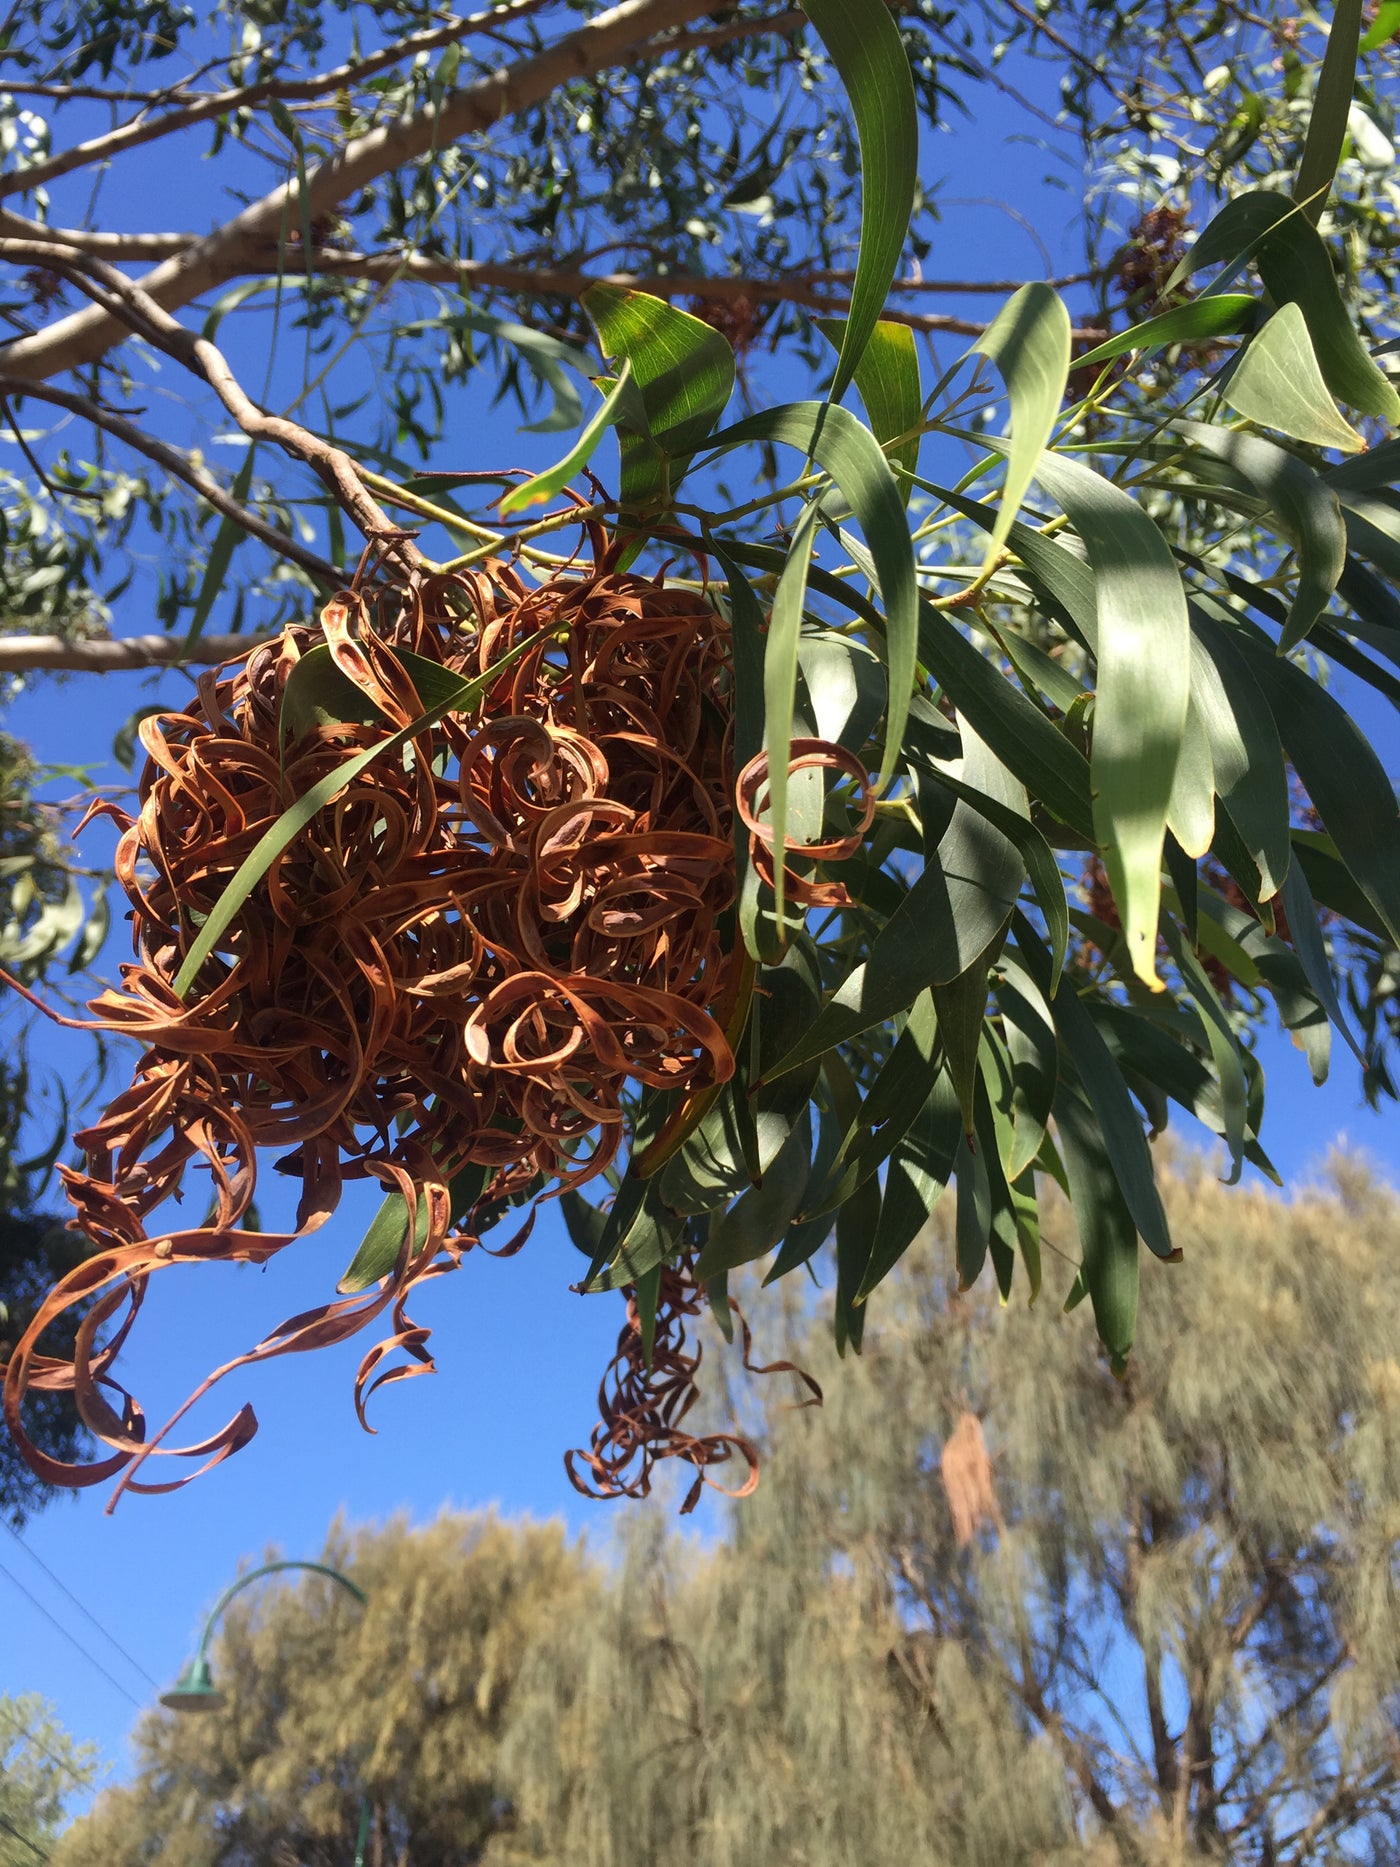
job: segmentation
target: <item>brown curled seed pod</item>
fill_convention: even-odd
[[[22,1451],[51,1483],[83,1484],[121,1473],[118,1491],[171,1489],[140,1474],[156,1452],[210,1465],[246,1443],[257,1423],[246,1407],[213,1437],[178,1449],[164,1443],[173,1424],[228,1369],[341,1340],[390,1309],[393,1333],[361,1364],[356,1407],[382,1382],[432,1366],[424,1332],[403,1310],[411,1289],[474,1245],[470,1212],[454,1232],[448,1185],[468,1167],[485,1171],[484,1205],[592,1179],[625,1145],[625,1095],[637,1086],[694,1092],[728,1079],[735,1063],[714,1015],[742,958],[725,943],[734,896],[731,654],[727,625],[702,595],[616,570],[607,536],[593,528],[594,559],[531,589],[505,564],[365,596],[349,590],[327,605],[318,628],[299,625],[200,679],[189,706],[143,720],[138,810],[95,804],[119,829],[115,874],[130,903],[135,959],[91,1006],[98,1027],[131,1035],[143,1046],[130,1086],[77,1139],[84,1165],[62,1171],[78,1228],[95,1253],[53,1291],[5,1368],[4,1415]],[[403,1199],[408,1217],[395,1268],[371,1289],[299,1315],[205,1383],[154,1438],[109,1371],[155,1269],[210,1260],[264,1262],[334,1213],[346,1178],[372,1178]],[[354,754],[408,730],[406,749],[374,759],[294,836],[249,893],[182,999],[174,987],[187,951],[237,871],[284,811]],[[44,1461],[22,1431],[25,1388],[69,1390],[108,1455],[81,1469]],[[244,1230],[263,1148],[302,1183],[295,1232],[271,1235]],[[411,732],[427,708],[414,683],[413,657],[487,684],[480,708]],[[200,1225],[148,1234],[147,1220],[183,1189],[191,1166],[208,1173],[208,1212]],[[38,1353],[39,1335],[58,1313],[91,1302],[71,1364]],[[819,742],[796,742],[794,769],[816,764],[858,777],[869,822],[869,781],[848,754]],[[313,650],[329,651],[327,702],[309,711],[295,670]],[[748,768],[739,805],[761,852],[752,806],[765,777]],[[99,1345],[98,1330],[125,1309],[115,1334]],[[410,1364],[380,1371],[392,1347]]]

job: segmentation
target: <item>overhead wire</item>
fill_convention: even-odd
[[[155,1689],[159,1690],[159,1683],[62,1580],[11,1524],[6,1523],[4,1527],[30,1558],[83,1616],[122,1658]]]
[[[142,1702],[97,1659],[4,1564],[0,1562],[0,1575],[4,1575],[30,1602],[76,1651],[138,1710],[144,1709]]]

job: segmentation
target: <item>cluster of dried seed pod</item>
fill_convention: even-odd
[[[727,624],[701,593],[618,571],[607,538],[595,532],[593,563],[530,588],[503,564],[378,594],[347,592],[327,606],[319,628],[298,627],[201,679],[187,709],[145,719],[138,813],[96,805],[119,826],[117,877],[131,904],[136,960],[91,1007],[97,1023],[142,1045],[130,1087],[77,1139],[85,1165],[63,1170],[76,1221],[95,1253],[51,1294],[6,1369],[5,1417],[31,1461],[51,1482],[88,1483],[121,1472],[119,1489],[167,1489],[138,1475],[169,1429],[153,1437],[109,1372],[154,1270],[177,1262],[265,1260],[334,1212],[346,1178],[375,1178],[405,1203],[398,1263],[373,1289],[298,1317],[230,1367],[345,1337],[392,1305],[392,1344],[427,1366],[426,1335],[403,1314],[405,1294],[473,1241],[473,1206],[589,1180],[616,1157],[637,1086],[689,1090],[725,1080],[734,1063],[717,1017],[735,962],[723,922],[734,896],[731,660]],[[348,757],[402,736],[305,822],[251,890],[183,994],[175,983],[197,934],[270,827]],[[82,1417],[110,1454],[85,1468],[55,1467],[26,1442],[19,1408],[27,1388],[73,1390]],[[296,1231],[270,1235],[245,1229],[263,1149],[302,1182]],[[427,665],[483,684],[479,707],[415,727],[429,710],[413,679]],[[72,1361],[44,1357],[35,1345],[55,1314],[90,1302]],[[163,1229],[193,1167],[208,1172],[207,1214],[193,1228]],[[256,1425],[246,1408],[219,1435],[178,1451],[204,1467],[242,1445]],[[472,1171],[478,1200],[454,1212],[453,1183]],[[357,1399],[384,1357],[382,1344],[362,1364]]]

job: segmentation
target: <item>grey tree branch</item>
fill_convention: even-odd
[[[388,172],[463,137],[488,131],[503,119],[540,102],[563,83],[636,56],[662,33],[685,25],[712,10],[712,0],[625,0],[535,55],[506,66],[413,115],[381,126],[354,140],[311,170],[307,178],[307,206],[313,218],[329,211]],[[139,283],[150,298],[168,311],[185,304],[222,281],[243,271],[276,239],[285,214],[300,204],[300,185],[294,176],[182,253],[153,268]],[[0,365],[10,378],[37,381],[96,360],[124,338],[126,326],[104,308],[91,307],[57,320],[40,332],[16,340],[0,354]]]
[[[242,388],[222,352],[208,339],[194,335],[125,275],[102,260],[54,245],[42,246],[0,238],[0,257],[33,259],[37,254],[59,269],[100,305],[207,382],[248,437],[271,440],[289,454],[310,464],[368,539],[398,532],[374,499],[348,455],[291,420],[262,412]],[[394,547],[411,561],[418,562],[418,553],[404,540]]]
[[[134,423],[85,396],[45,384],[0,374],[0,396],[29,396],[72,413],[126,443],[190,487],[222,516],[227,516],[274,551],[334,588],[341,580],[341,571],[234,499],[224,488],[180,451],[137,427]]]
[[[134,636],[116,640],[67,641],[58,635],[0,635],[0,674],[40,671],[108,672],[172,665],[206,665],[222,663],[271,638],[261,633],[202,635],[191,645],[183,634]]]
[[[27,193],[81,167],[108,160],[123,151],[241,109],[250,109],[273,98],[285,101],[306,101],[346,88],[423,52],[442,48],[483,27],[506,25],[541,8],[548,0],[517,0],[512,4],[454,20],[434,30],[410,36],[370,56],[302,80],[270,80],[201,97],[156,117],[143,112],[121,126],[68,148],[46,160],[0,178],[0,199],[19,193]],[[157,93],[138,100],[150,106],[162,101]],[[170,102],[178,105],[178,93],[171,93]]]

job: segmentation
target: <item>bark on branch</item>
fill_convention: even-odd
[[[713,9],[713,0],[625,0],[535,55],[505,66],[439,102],[352,140],[306,176],[307,207],[313,219],[325,214],[387,173],[463,137],[488,131],[503,119],[538,104],[564,82],[637,57],[661,33],[684,26]],[[278,236],[285,214],[297,225],[301,189],[294,176],[182,253],[157,266],[139,282],[149,297],[168,311],[188,303],[223,280],[247,270]],[[40,332],[18,339],[0,354],[0,365],[11,379],[40,380],[97,360],[125,337],[125,324],[102,307],[92,307],[58,320]]]
[[[241,654],[268,637],[259,633],[204,635],[191,644],[183,634],[167,635],[149,634],[119,639],[70,642],[57,635],[26,635],[0,636],[0,673],[7,674],[36,671],[107,672],[179,665],[216,665]]]

